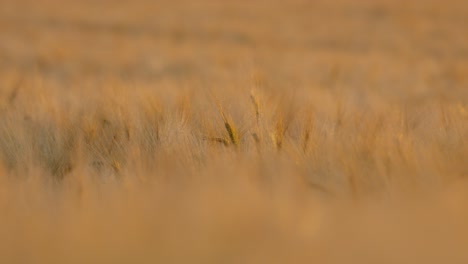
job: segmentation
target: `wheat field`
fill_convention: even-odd
[[[468,181],[468,2],[460,0],[361,0],[287,0],[224,0],[138,0],[134,1],[0,0],[0,263],[425,263],[468,263]]]

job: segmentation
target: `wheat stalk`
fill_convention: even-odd
[[[225,112],[223,110],[222,106],[218,103],[217,102],[218,110],[222,118],[226,131],[227,132],[230,144],[231,144],[237,147],[239,144],[239,135],[232,120],[226,116]]]
[[[260,124],[260,105],[258,97],[255,95],[254,91],[251,91],[250,96],[251,101],[254,107],[255,112],[256,120],[258,127]]]

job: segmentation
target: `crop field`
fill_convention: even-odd
[[[283,0],[154,0],[0,0],[0,264],[39,263],[325,263],[396,263],[468,263],[468,23],[468,1],[456,0]]]

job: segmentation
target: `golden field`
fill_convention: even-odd
[[[468,263],[468,214],[465,209],[468,199],[468,1],[303,0],[237,1],[206,0],[138,1],[0,0],[0,263],[402,263]]]

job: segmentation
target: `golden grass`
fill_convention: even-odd
[[[58,2],[54,0],[35,1],[0,1],[0,217],[0,263],[467,263],[467,226],[468,126],[468,36],[465,28],[468,6],[464,1],[345,1],[181,1]]]

